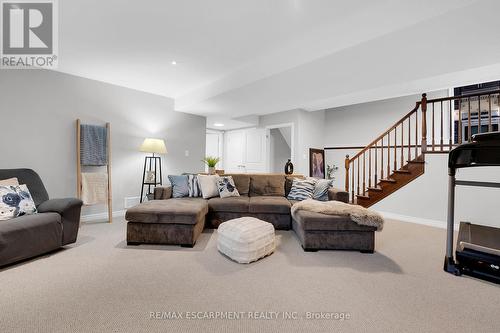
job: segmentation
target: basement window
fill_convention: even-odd
[[[481,96],[480,101],[478,97],[473,97],[465,99],[457,99],[454,103],[454,143],[459,145],[459,128],[461,127],[462,138],[469,138],[469,121],[471,135],[482,133],[490,132],[490,107],[491,109],[491,131],[498,131],[500,121],[499,94]],[[482,94],[500,90],[500,81],[491,81],[493,82],[482,83],[454,88],[454,96],[456,97],[473,94]]]

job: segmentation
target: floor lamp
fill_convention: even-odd
[[[155,188],[158,185],[162,185],[162,171],[161,156],[155,156],[155,154],[166,154],[167,152],[165,141],[161,139],[146,138],[142,144],[140,148],[140,152],[152,153],[152,156],[145,156],[140,201],[142,204],[144,197],[144,189],[147,185],[147,193],[148,198],[151,193],[151,187]]]

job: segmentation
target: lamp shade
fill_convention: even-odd
[[[140,151],[149,153],[166,154],[167,152],[165,141],[162,139],[160,139],[146,138],[140,147]]]

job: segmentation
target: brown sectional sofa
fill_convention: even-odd
[[[131,245],[146,243],[174,244],[186,246],[193,246],[204,227],[216,228],[225,221],[244,216],[255,217],[271,223],[279,230],[294,230],[304,249],[308,251],[314,251],[322,249],[339,249],[358,250],[364,252],[374,252],[374,228],[359,225],[347,218],[303,211],[299,211],[296,216],[297,219],[292,221],[291,208],[295,202],[287,199],[294,176],[288,176],[276,174],[228,174],[233,177],[236,187],[240,193],[240,197],[202,199],[198,198],[188,198],[172,199],[171,187],[159,187],[155,189],[154,200],[129,209],[126,214],[127,226],[127,242]],[[348,193],[331,187],[328,194],[330,200],[348,201]]]

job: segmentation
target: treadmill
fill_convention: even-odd
[[[444,265],[444,271],[457,275],[465,274],[492,282],[500,284],[500,229],[492,227],[463,222],[460,223],[458,239],[454,258],[453,250],[455,193],[455,186],[474,186],[496,188],[500,188],[500,183],[459,180],[456,180],[456,169],[485,166],[500,166],[500,132],[473,135],[471,142],[460,145],[450,151],[448,162],[449,181],[448,198],[446,254]]]

